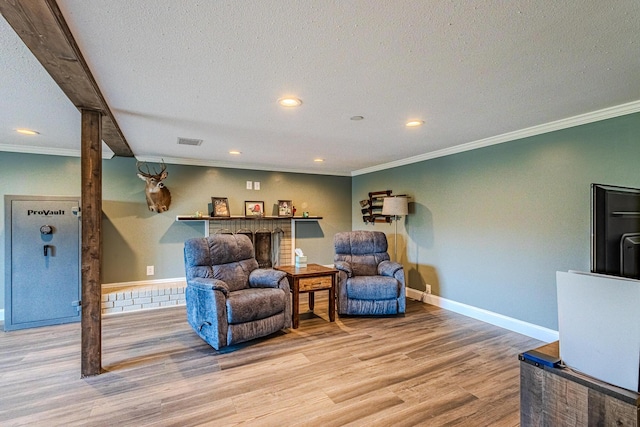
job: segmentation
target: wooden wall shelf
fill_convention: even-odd
[[[228,217],[219,217],[203,216],[199,217],[191,215],[179,215],[176,217],[176,221],[218,221],[249,220],[276,220],[315,221],[323,219],[323,216],[314,216],[304,217],[300,216],[288,217],[268,216],[256,217],[234,216]]]
[[[360,202],[361,208],[361,212],[363,216],[363,221],[366,223],[374,223],[379,222],[390,223],[392,218],[391,216],[382,215],[383,199],[392,195],[392,190],[386,190],[384,191],[368,192],[368,198]]]

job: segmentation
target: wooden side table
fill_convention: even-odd
[[[335,321],[335,292],[338,270],[322,266],[318,264],[308,264],[307,267],[300,268],[293,266],[280,266],[275,268],[286,273],[288,278],[293,296],[292,318],[293,328],[295,329],[299,327],[299,297],[300,293],[309,293],[309,307],[313,312],[314,304],[314,292],[324,290],[329,290],[329,300],[328,304],[329,318],[331,322]]]

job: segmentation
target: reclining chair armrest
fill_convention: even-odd
[[[187,280],[187,287],[185,290],[185,295],[187,310],[187,320],[190,326],[195,330],[197,334],[213,347],[217,350],[227,345],[227,335],[228,327],[226,307],[226,302],[229,295],[230,291],[226,283],[217,279],[209,278],[197,277]]]
[[[211,278],[202,278],[199,277],[188,280],[187,285],[195,288],[203,290],[216,290],[221,291],[227,298],[230,292],[226,283],[220,280]]]
[[[249,276],[249,287],[265,287],[276,288],[280,287],[280,281],[287,276],[285,272],[273,269],[265,269],[259,268],[252,271]]]
[[[337,270],[345,272],[347,275],[347,277],[353,277],[353,272],[350,263],[346,261],[334,261],[334,266]]]
[[[394,277],[396,272],[402,269],[403,267],[402,265],[396,262],[390,261],[382,261],[378,266],[378,274],[383,276]]]

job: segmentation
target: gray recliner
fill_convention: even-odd
[[[217,350],[221,348],[272,334],[280,330],[292,327],[290,287],[285,273],[277,270],[259,268],[250,239],[246,235],[216,234],[208,237],[188,239],[185,243],[184,254],[187,284],[186,291],[187,321],[200,337]]]
[[[337,233],[334,237],[334,265],[339,272],[336,292],[338,313],[349,315],[385,315],[405,313],[406,303],[404,270],[401,264],[391,261],[387,251],[387,239],[384,233],[377,231],[353,231]]]

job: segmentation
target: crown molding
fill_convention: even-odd
[[[640,100],[560,120],[463,144],[456,146],[382,164],[349,172],[327,172],[290,168],[279,168],[246,164],[215,161],[209,161],[198,159],[150,156],[136,156],[137,160],[158,163],[162,162],[174,164],[235,169],[255,170],[335,176],[356,176],[375,172],[464,152],[560,130],[621,116],[640,112]],[[81,157],[81,150],[71,149],[27,146],[4,144],[0,144],[0,151],[75,157]],[[107,146],[103,145],[102,159],[112,159],[115,155]]]
[[[0,151],[33,154],[50,155],[72,157],[81,157],[81,150],[61,148],[57,148],[33,146],[28,146],[5,144],[0,144]],[[114,153],[103,145],[102,156],[103,159],[110,159],[114,157]]]
[[[135,156],[138,161],[158,163],[164,162],[170,164],[211,167],[218,168],[241,169],[245,170],[266,171],[292,173],[297,173],[311,175],[347,176],[351,176],[350,172],[314,171],[310,171],[306,169],[287,168],[263,166],[252,164],[235,163],[205,160],[201,159],[169,157],[149,156]]]
[[[266,167],[262,167],[257,165],[210,161],[199,159],[169,157],[149,156],[136,156],[136,160],[147,162],[176,164],[183,165],[211,167],[250,170],[296,173],[311,175],[350,176],[350,172],[327,172],[317,171],[311,172],[305,169]],[[4,144],[0,144],[0,151],[33,154],[50,155],[72,157],[81,157],[81,151],[74,149],[28,146]],[[103,149],[102,158],[107,160],[112,158],[116,155],[104,144]]]
[[[444,149],[422,154],[399,160],[353,171],[350,176],[356,176],[406,165],[468,151],[512,141],[595,122],[630,114],[640,112],[640,100],[591,112],[572,117],[503,134],[467,143]]]

